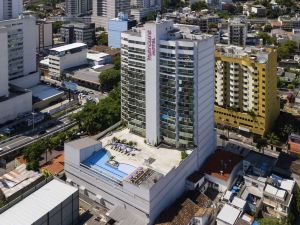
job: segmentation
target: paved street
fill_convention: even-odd
[[[70,122],[67,116],[73,113],[75,113],[81,110],[81,108],[75,110],[70,112],[63,116],[55,120],[49,121],[42,123],[36,127],[34,131],[33,132],[32,128],[28,128],[29,130],[20,135],[18,135],[2,142],[1,141],[0,148],[0,156],[8,152],[20,147],[33,141],[43,136],[57,132],[62,129],[71,124],[71,120]],[[43,130],[47,130],[45,134],[41,134],[39,133]],[[53,127],[53,122],[55,122],[55,124]]]

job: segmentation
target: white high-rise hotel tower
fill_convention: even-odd
[[[155,22],[146,23],[145,27],[122,33],[121,47],[122,79],[121,83],[122,93],[122,120],[126,122],[132,132],[145,137],[147,144],[156,145],[162,142],[176,147],[189,148],[197,147],[209,154],[213,150],[215,141],[213,128],[214,124],[213,118],[214,96],[214,40],[210,36],[199,34],[199,28],[195,26],[181,25],[174,25],[172,21],[163,21],[159,19]],[[207,146],[212,146],[208,151]]]

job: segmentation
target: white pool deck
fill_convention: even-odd
[[[113,132],[113,133],[106,136],[101,139],[102,145],[106,149],[110,152],[112,156],[115,156],[115,160],[120,163],[124,163],[129,164],[136,167],[147,167],[152,169],[165,175],[174,168],[175,168],[180,164],[181,160],[181,151],[173,148],[163,147],[165,146],[154,147],[144,143],[144,138],[136,135],[132,133],[130,133],[128,128],[126,128],[121,130]],[[127,141],[133,141],[137,143],[136,148],[140,150],[131,152],[135,155],[126,155],[126,154],[113,149],[111,144],[113,137],[115,137],[121,140],[125,139]],[[149,158],[153,158],[152,163],[148,164],[147,161]]]

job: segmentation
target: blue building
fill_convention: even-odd
[[[137,25],[135,20],[130,20],[128,19],[128,15],[123,13],[119,13],[118,17],[113,19],[109,20],[108,29],[108,43],[109,47],[116,48],[120,48],[121,46],[121,32],[127,31],[128,30]]]

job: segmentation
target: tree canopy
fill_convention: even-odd
[[[98,43],[99,45],[103,45],[107,46],[108,44],[108,34],[106,32],[102,32],[98,37]]]
[[[114,69],[116,68],[112,68],[104,71],[99,75],[99,80],[101,88],[104,91],[108,91],[112,90],[115,86],[117,86],[120,81],[120,70]]]
[[[113,125],[119,121],[120,121],[121,110],[120,91],[120,85],[111,91],[106,98],[102,99],[99,103],[95,104],[91,103],[87,103],[84,107],[83,110],[76,114],[73,118],[78,121],[81,129],[90,135],[92,135],[102,131]]]
[[[191,5],[191,10],[194,11],[200,11],[204,9],[207,9],[207,4],[203,1],[199,1],[194,3]]]
[[[291,40],[287,40],[281,44],[280,45],[278,48],[277,52],[278,54],[278,58],[281,59],[288,58],[290,57],[292,53],[294,53],[297,48],[297,46],[296,42],[295,42]]]

